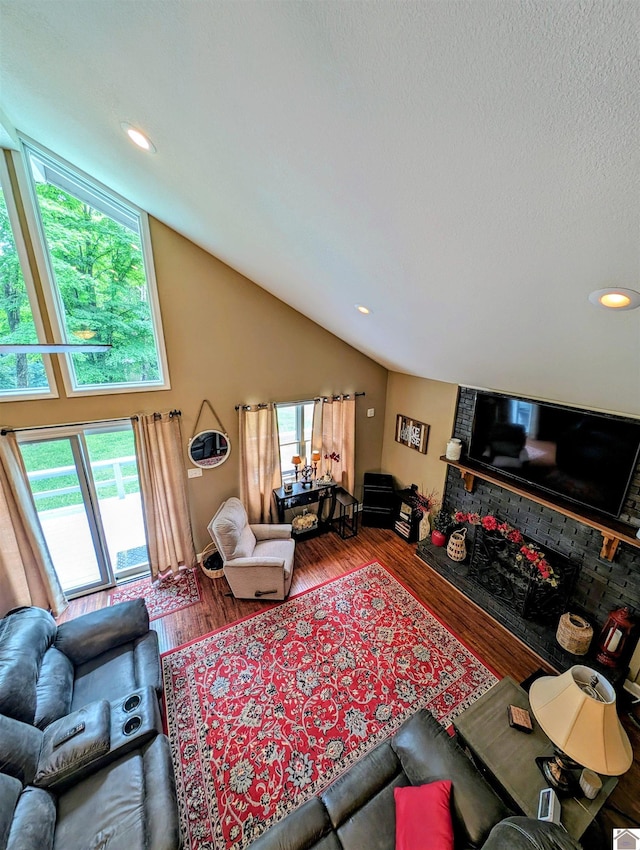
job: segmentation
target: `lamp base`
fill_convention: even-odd
[[[578,783],[571,771],[577,766],[573,761],[565,762],[560,754],[554,756],[540,757],[536,757],[535,761],[550,787],[554,789],[558,796],[573,796],[578,789]]]

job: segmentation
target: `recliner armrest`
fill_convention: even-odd
[[[250,524],[250,527],[257,540],[280,539],[289,539],[292,535],[292,524]]]
[[[109,753],[111,741],[111,709],[107,700],[100,700],[52,723],[44,730],[42,747],[38,764],[38,768],[33,784],[39,787],[50,788],[60,788],[70,781],[78,782],[89,768],[99,765],[103,757]]]
[[[82,664],[97,656],[122,644],[134,641],[149,631],[149,615],[143,599],[137,599],[118,604],[86,614],[58,626],[54,645],[70,659],[75,666]]]
[[[482,850],[581,850],[581,845],[570,836],[562,827],[555,824],[521,816],[514,816],[506,819],[494,826]]]
[[[162,671],[160,657],[158,636],[155,630],[151,630],[134,642],[134,661],[136,682],[142,685],[151,685],[160,699],[163,689]]]
[[[276,557],[244,557],[225,561],[225,567],[242,568],[246,568],[267,567],[284,568],[284,559]]]
[[[42,731],[28,724],[0,714],[0,772],[16,778],[24,785],[31,784],[35,775],[42,744],[43,736]]]
[[[145,776],[149,778],[153,792],[145,795],[145,816],[148,840],[148,850],[175,850],[183,845],[179,822],[176,789],[169,740],[165,735],[159,735],[144,747],[143,757]]]

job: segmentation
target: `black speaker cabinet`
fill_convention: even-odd
[[[362,525],[370,527],[393,528],[395,519],[396,507],[396,498],[392,475],[376,473],[364,473],[362,509]]]

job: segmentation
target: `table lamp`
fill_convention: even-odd
[[[316,478],[317,476],[317,467],[319,462],[321,458],[321,452],[318,450],[313,450],[312,453],[311,458],[313,465],[313,477]]]
[[[298,479],[298,468],[302,461],[301,457],[298,455],[294,455],[292,458],[292,463],[294,464],[295,470],[295,474],[296,482]]]
[[[633,760],[633,753],[628,737],[617,716],[615,691],[609,682],[593,669],[577,664],[561,675],[542,677],[534,681],[530,689],[529,700],[532,711],[541,728],[554,745],[556,752],[554,756],[536,759],[547,781],[559,793],[571,793],[575,781],[570,771],[581,766],[603,775],[617,776],[629,770]]]

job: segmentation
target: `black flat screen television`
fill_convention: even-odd
[[[637,463],[640,449],[640,421],[604,415],[532,400],[479,391],[476,400],[469,454],[469,458],[483,466],[544,492],[614,517],[619,516]]]

